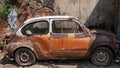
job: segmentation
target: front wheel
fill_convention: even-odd
[[[112,62],[113,58],[113,54],[109,48],[104,47],[100,47],[96,49],[95,49],[92,54],[91,58],[91,62],[94,64],[99,65],[108,65]]]
[[[15,60],[18,64],[23,66],[32,65],[34,62],[35,64],[36,59],[34,54],[30,49],[24,48],[20,48],[22,49],[18,49],[15,53]]]

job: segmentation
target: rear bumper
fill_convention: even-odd
[[[6,46],[8,43],[8,41],[11,39],[0,39],[0,50],[5,50]]]

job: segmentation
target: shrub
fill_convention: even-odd
[[[10,8],[10,5],[4,5],[2,9],[0,10],[0,14],[4,17],[2,18],[7,18],[7,17],[10,12],[8,9]]]

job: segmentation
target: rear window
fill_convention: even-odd
[[[44,34],[48,34],[49,30],[49,25],[47,21],[36,21],[38,22],[34,22],[27,25],[23,27],[22,31],[23,35],[33,35],[40,34],[40,35]]]

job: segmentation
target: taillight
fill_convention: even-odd
[[[116,38],[113,39],[114,43],[115,48],[117,44]]]
[[[4,45],[3,47],[3,51],[7,51],[8,49],[8,45]]]

